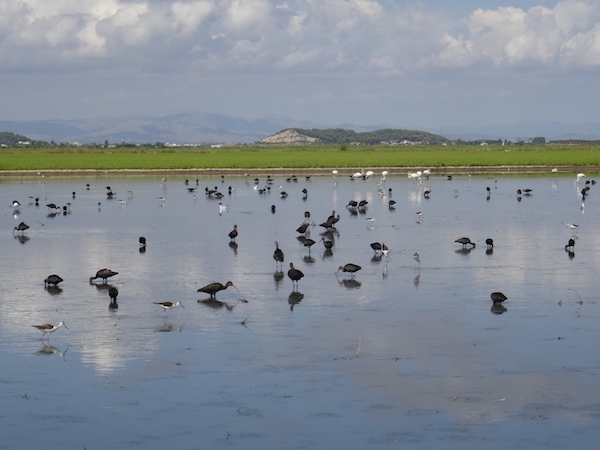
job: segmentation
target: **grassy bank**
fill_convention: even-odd
[[[600,145],[557,146],[551,145],[512,145],[508,146],[415,146],[407,147],[375,146],[371,147],[331,146],[267,148],[250,146],[215,148],[142,148],[134,147],[112,148],[58,148],[54,149],[10,148],[0,150],[0,173],[9,171],[80,170],[181,170],[208,169],[237,169],[241,170],[286,168],[293,169],[328,168],[395,168],[428,167],[434,168],[461,167],[528,166],[585,167],[600,166]]]

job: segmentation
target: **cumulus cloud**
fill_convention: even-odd
[[[428,64],[443,66],[466,66],[482,63],[489,63],[499,67],[534,65],[544,66],[573,64],[582,66],[598,64],[600,59],[598,53],[597,30],[600,19],[600,7],[589,2],[577,0],[559,1],[553,9],[537,5],[527,10],[513,7],[499,7],[494,10],[476,9],[465,21],[466,33],[460,34],[446,33],[440,43],[443,49],[426,59]]]

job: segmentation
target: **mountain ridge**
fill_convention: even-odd
[[[594,140],[600,139],[600,124],[592,122],[569,124],[559,122],[525,121],[508,124],[496,124],[476,126],[439,126],[421,127],[412,125],[399,127],[388,124],[360,125],[345,123],[338,125],[325,124],[282,116],[273,116],[249,119],[232,115],[195,112],[183,112],[159,117],[136,115],[121,117],[105,117],[24,121],[0,121],[0,130],[24,135],[34,140],[62,143],[102,144],[106,141],[112,144],[128,143],[139,144],[169,143],[181,145],[238,144],[251,144],[289,128],[306,129],[342,129],[366,132],[384,129],[411,129],[440,135],[450,140],[460,139],[465,140],[503,139],[513,141],[542,136],[549,140],[562,140],[571,139]]]

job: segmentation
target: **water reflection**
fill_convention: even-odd
[[[68,349],[68,347],[63,351],[61,351],[57,348],[55,346],[51,345],[47,344],[49,345],[45,345],[40,349],[36,351],[36,354],[41,355],[48,356],[56,354],[60,356],[63,359]]]
[[[288,302],[290,306],[290,311],[293,311],[295,306],[304,298],[304,294],[298,291],[294,291],[288,295]]]
[[[60,295],[63,291],[64,290],[60,287],[55,285],[47,285],[49,286],[45,286],[45,289],[49,294],[54,295]]]

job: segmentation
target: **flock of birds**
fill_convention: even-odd
[[[224,283],[214,282],[202,287],[197,291],[209,294],[209,298],[197,302],[217,302],[231,310],[234,306],[217,300],[215,294],[232,286],[239,293],[239,291],[232,281]],[[336,230],[336,225],[341,218],[334,210],[329,217],[319,225],[326,231],[318,242],[322,242],[325,250],[331,252],[333,240],[328,237]],[[310,212],[305,211],[305,219],[297,229],[298,241],[307,248],[310,256],[311,247],[317,242],[308,237],[309,227],[316,225],[310,220]],[[290,304],[293,310],[293,297],[297,296],[295,302],[302,298],[298,291],[299,284],[305,274],[290,262],[287,276],[291,280],[293,289]],[[61,327],[68,328],[63,320],[56,325],[48,324],[32,325],[43,333],[40,339],[49,339],[50,335]],[[490,295],[492,302],[492,312],[499,314],[507,310],[501,305],[507,298],[502,292],[494,292]],[[108,279],[119,273],[104,267],[89,279],[90,284],[99,279],[106,285]],[[347,263],[338,267],[336,274],[340,272],[350,274],[350,280],[354,280],[356,273],[361,270],[361,266],[354,263]],[[276,240],[273,255],[278,271],[282,274],[285,255]],[[365,213],[369,201],[364,200],[358,201],[352,200],[346,206],[352,215],[358,211]],[[583,209],[585,200],[594,181],[585,181],[585,174],[577,174],[575,183],[586,183],[581,192]],[[375,254],[388,259],[390,250],[383,242],[374,242],[370,245]],[[171,302],[153,302],[163,310],[162,317],[166,318],[170,310],[179,306],[184,307],[181,301]],[[574,250],[575,242],[578,225],[570,223],[566,225],[573,230],[573,235],[564,247],[570,255]],[[108,290],[110,300],[109,309],[114,310],[118,308],[117,298],[119,290],[112,285]],[[420,185],[422,178],[428,179],[431,171],[427,170],[412,172],[407,176]],[[473,249],[477,245],[467,237],[460,237],[454,241],[465,249]],[[44,279],[45,286],[58,286],[63,280],[59,275],[53,274]],[[375,173],[362,170],[351,175],[352,180],[369,180]],[[48,203],[49,211],[63,211],[66,215],[70,208],[70,203],[61,208],[52,203]],[[208,197],[223,198],[216,186],[214,190],[206,188],[205,193]],[[30,228],[24,221],[13,228],[13,233],[17,232],[24,233]],[[238,226],[234,225],[228,236],[234,244],[238,234]],[[522,195],[528,196],[532,195],[532,189],[519,189],[516,194],[519,201]],[[22,204],[15,199],[12,204],[15,219]],[[415,252],[413,256],[415,263],[415,269],[420,270],[421,264],[420,255]],[[146,237],[139,237],[140,252],[146,252]],[[218,210],[219,214],[227,213],[228,206],[219,201]],[[488,252],[492,252],[494,245],[493,239],[489,238],[485,241]],[[379,185],[381,194],[388,171],[383,171]],[[117,194],[108,186],[107,195],[110,199]],[[332,170],[333,178],[336,184],[339,171]],[[428,199],[432,190],[426,189],[422,194]],[[266,190],[274,181],[269,175]],[[301,191],[305,200],[308,192],[306,188]],[[390,199],[388,207],[393,208],[395,203]],[[293,176],[286,181],[297,181],[297,177]],[[422,219],[422,212],[418,211],[419,223]],[[271,211],[275,214],[276,206],[272,204]],[[254,179],[255,187],[258,186],[258,179]],[[488,199],[491,189],[487,187]],[[188,188],[193,193],[196,188]],[[244,298],[237,302],[247,302]],[[36,206],[40,199],[35,198]],[[230,195],[233,188],[228,189]]]

